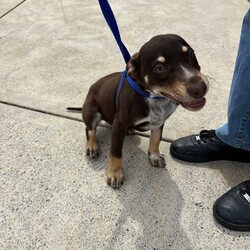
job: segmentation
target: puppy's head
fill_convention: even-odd
[[[165,96],[166,97],[172,99],[186,108],[190,110],[200,110],[205,104],[205,100],[204,96],[208,90],[208,82],[205,76],[201,74],[199,65],[193,50],[184,39],[177,35],[171,34],[155,36],[142,47],[139,52],[132,56],[127,65],[127,73],[142,86],[153,94]]]

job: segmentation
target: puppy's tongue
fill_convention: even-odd
[[[204,98],[205,97],[198,99],[192,102],[181,102],[180,104],[185,108],[192,111],[196,111],[201,109],[205,104],[206,103],[206,99]]]

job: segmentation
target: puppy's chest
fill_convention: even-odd
[[[152,130],[158,128],[163,125],[166,120],[176,109],[178,105],[173,101],[169,99],[150,99],[146,100],[148,107],[148,113],[147,117],[144,118],[137,121],[136,122],[136,127],[141,130]]]

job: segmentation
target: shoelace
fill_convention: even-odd
[[[206,143],[210,141],[214,141],[218,140],[218,139],[215,133],[215,130],[202,130],[199,135],[196,136],[196,140],[201,143]]]

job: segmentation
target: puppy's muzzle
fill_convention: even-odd
[[[187,84],[186,90],[190,97],[192,97],[196,99],[200,99],[200,98],[204,97],[208,89],[207,90],[207,85],[201,77],[197,77],[193,76],[195,77],[190,78]]]

